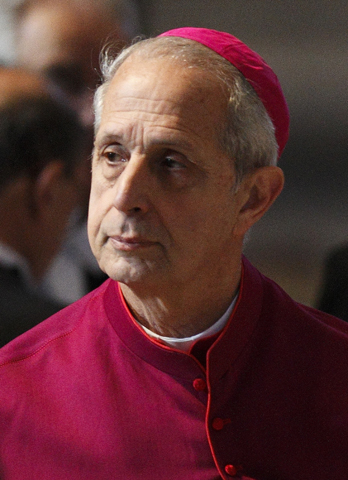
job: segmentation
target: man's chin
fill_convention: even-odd
[[[139,284],[143,284],[150,280],[154,275],[154,269],[150,267],[147,263],[141,260],[132,258],[133,259],[129,259],[121,258],[110,264],[109,262],[105,266],[101,261],[101,267],[111,279],[126,285],[130,287]]]

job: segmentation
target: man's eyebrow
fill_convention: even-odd
[[[188,151],[193,151],[193,146],[191,142],[182,138],[178,139],[168,137],[168,138],[164,137],[162,138],[155,138],[151,139],[150,145],[155,146],[162,146],[166,148],[180,149],[184,149]],[[99,136],[97,135],[95,139],[95,147],[106,144],[114,143],[123,144],[123,137],[121,134],[111,133],[106,132]]]
[[[106,132],[99,136],[97,135],[95,139],[95,143],[100,143],[119,142],[122,138],[122,136],[118,134],[112,133],[108,133]]]
[[[122,142],[122,136],[112,133],[106,133],[99,136],[98,135],[95,137],[94,144],[94,149],[99,148],[104,145],[113,144],[121,144]]]
[[[163,146],[167,148],[179,149],[183,149],[191,151],[193,148],[192,144],[189,141],[185,141],[181,139],[175,140],[176,139],[164,138],[162,139],[154,139],[151,143],[151,145],[158,146]]]
[[[160,129],[160,135],[154,136],[151,140],[150,145],[162,145],[168,148],[179,149],[184,149],[188,151],[194,150],[194,139],[189,137],[188,133],[177,128],[174,130],[162,125]]]

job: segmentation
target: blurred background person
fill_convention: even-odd
[[[38,76],[20,69],[1,67],[0,72],[0,335],[0,347],[62,308],[66,305],[50,298],[41,290],[40,285],[64,238],[64,233],[72,211],[77,202],[76,171],[85,154],[85,142],[84,129],[75,112],[50,97],[44,81]]]
[[[19,2],[15,10],[15,59],[17,64],[36,72],[42,73],[48,81],[51,91],[58,100],[73,107],[85,126],[90,145],[86,160],[82,163],[78,173],[79,208],[75,210],[66,239],[60,252],[46,276],[44,283],[47,293],[66,303],[73,302],[100,284],[106,277],[99,268],[91,252],[86,233],[86,219],[90,186],[90,155],[93,145],[93,94],[100,78],[99,65],[99,54],[104,45],[111,43],[119,49],[139,32],[139,18],[136,4],[130,0],[25,0]]]
[[[16,62],[26,67],[44,74],[50,79],[58,96],[76,109],[84,123],[89,126],[93,125],[93,112],[92,105],[94,92],[100,77],[99,66],[99,54],[105,44],[110,43],[120,48],[138,33],[137,26],[138,20],[132,3],[127,0],[116,1],[108,0],[24,0],[18,4],[15,13],[15,40]]]

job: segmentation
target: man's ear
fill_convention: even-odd
[[[33,189],[33,206],[35,214],[39,214],[44,212],[51,208],[54,203],[61,197],[60,188],[61,190],[61,181],[64,175],[64,164],[60,161],[52,161],[46,165],[35,179]]]
[[[273,166],[265,166],[257,169],[245,177],[238,189],[236,195],[240,197],[239,212],[234,231],[238,235],[244,236],[249,229],[262,217],[273,203],[283,189],[284,181],[284,176],[283,172],[279,167]]]

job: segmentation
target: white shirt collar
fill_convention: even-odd
[[[226,311],[219,320],[207,329],[193,336],[189,337],[181,338],[177,338],[162,336],[153,332],[138,322],[144,331],[151,337],[156,339],[169,346],[181,351],[188,352],[193,344],[198,340],[211,336],[223,330],[229,319],[235,305],[236,301],[238,297],[238,292],[237,294]]]

